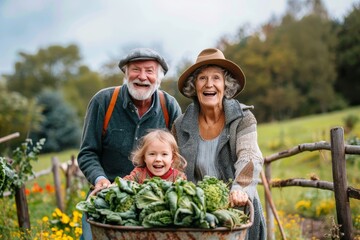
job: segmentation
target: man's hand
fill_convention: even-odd
[[[96,182],[95,189],[101,188],[99,189],[103,189],[109,187],[111,183],[108,179],[104,178],[100,179],[97,183]]]

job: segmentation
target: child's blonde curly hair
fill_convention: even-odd
[[[164,129],[152,129],[145,135],[140,139],[140,142],[136,150],[131,153],[131,159],[135,167],[145,167],[146,165],[144,160],[146,151],[151,142],[156,139],[166,144],[169,144],[172,150],[173,160],[172,167],[181,171],[185,169],[187,162],[184,157],[180,155],[177,143],[173,135],[168,130]]]

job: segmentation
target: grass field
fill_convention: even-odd
[[[344,118],[351,115],[360,117],[360,106],[342,111],[299,118],[286,121],[258,125],[258,134],[259,144],[264,156],[268,156],[281,151],[297,146],[298,144],[325,141],[330,143],[330,130],[335,127],[341,127],[345,128]],[[316,176],[321,180],[332,181],[331,155],[330,151],[322,150],[323,151],[303,152],[294,156],[276,161],[271,164],[272,179],[304,178],[308,179],[312,176]],[[285,188],[272,188],[272,194],[277,210],[286,212],[288,214],[299,214],[299,210],[295,207],[302,201],[308,200],[320,206],[327,199],[334,199],[333,193],[329,191],[309,188],[297,187],[287,187]],[[348,184],[356,188],[360,188],[360,156],[352,155],[358,160],[347,164],[347,176]],[[350,203],[354,220],[360,213],[360,201],[352,199]],[[360,121],[350,133],[345,134],[344,139],[346,141],[351,137],[356,136],[360,139]],[[264,204],[264,194],[263,187],[259,184],[258,190]],[[333,207],[328,215],[337,216]],[[312,217],[316,214],[314,209],[312,213],[307,214]],[[301,214],[306,215],[308,212],[304,211]],[[323,220],[323,216],[317,218]],[[356,222],[357,226],[360,223]]]
[[[330,142],[330,130],[335,127],[344,127],[344,117],[351,115],[360,116],[360,107],[356,107],[341,111],[327,114],[310,116],[286,121],[259,125],[258,128],[258,139],[260,147],[263,153],[264,157],[296,146],[299,144],[324,141]],[[316,174],[320,179],[329,181],[332,179],[331,164],[331,156],[330,151],[324,151],[318,152],[306,152],[281,160],[275,161],[272,165],[272,178],[291,178],[298,177],[307,178],[312,174]],[[345,134],[344,138],[345,142],[349,137],[354,136],[360,137],[360,120],[353,130],[349,134]],[[349,179],[355,179],[354,184],[359,184],[359,180],[356,173],[355,169],[348,164],[351,167],[348,169]]]

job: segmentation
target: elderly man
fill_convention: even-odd
[[[78,160],[79,166],[87,179],[96,189],[105,187],[111,184],[117,176],[122,177],[130,173],[134,167],[129,158],[130,153],[137,145],[139,139],[146,134],[148,129],[165,128],[171,129],[173,121],[181,114],[181,109],[175,98],[163,91],[159,90],[161,81],[168,70],[168,66],[164,58],[152,49],[144,48],[138,48],[130,51],[130,53],[121,60],[119,64],[120,69],[124,72],[124,84],[120,87],[114,87],[103,89],[94,95],[89,104],[86,115]],[[91,239],[91,232],[83,227],[83,236],[86,239]],[[83,225],[89,224],[83,222]]]

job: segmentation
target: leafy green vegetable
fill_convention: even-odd
[[[205,176],[203,180],[198,182],[197,186],[204,190],[206,211],[211,212],[212,212],[218,209],[224,209],[228,208],[229,204],[229,191],[228,187],[224,182],[220,180],[215,177],[209,176]]]
[[[123,220],[122,225],[125,226],[139,226],[141,225],[139,221],[132,219],[125,219],[127,220]]]
[[[120,189],[121,190],[130,194],[134,194],[138,191],[139,187],[139,184],[136,182],[132,181],[128,181],[123,179],[119,177],[118,176],[115,180]]]
[[[110,206],[109,205],[103,198],[96,197],[92,197],[90,201],[91,201],[92,205],[93,204],[96,209],[109,209]]]
[[[152,213],[164,210],[167,210],[167,203],[165,202],[153,202],[145,207],[145,208],[141,210],[139,217],[139,221],[142,222],[146,216]]]
[[[174,224],[178,226],[188,227],[189,226],[192,224],[192,217],[193,213],[191,210],[192,209],[184,208],[178,208],[175,214],[174,219]],[[191,218],[191,221],[188,220],[190,220]]]
[[[155,202],[163,202],[164,200],[164,194],[160,194],[160,196],[159,197],[158,192],[154,192],[152,187],[151,185],[147,185],[141,189],[136,196],[135,199],[136,204],[137,208],[142,209],[149,204]]]
[[[120,212],[124,212],[130,210],[130,209],[135,207],[135,201],[134,196],[128,195],[126,194],[125,196],[121,198],[116,206],[115,210],[113,211]]]
[[[152,227],[163,227],[171,225],[173,221],[172,222],[172,217],[170,211],[168,210],[161,210],[163,211],[158,211],[150,214],[145,217],[142,223],[142,226],[147,228]]]
[[[86,201],[82,201],[77,204],[76,208],[81,211],[86,212],[89,219],[97,222],[127,226],[142,226],[147,228],[154,227],[184,227],[215,228],[218,226],[223,226],[233,228],[247,222],[249,218],[243,211],[237,209],[229,208],[228,203],[229,191],[225,183],[213,177],[206,177],[197,185],[191,182],[180,179],[174,182],[169,182],[157,177],[147,180],[142,184],[138,184],[118,177],[115,185],[99,191],[96,196],[92,196]]]
[[[95,211],[95,209],[92,204],[88,201],[81,201],[76,204],[76,209],[78,209],[78,210],[83,212],[87,212],[91,211],[92,207]]]
[[[214,214],[210,213],[207,212],[205,216],[205,219],[207,223],[208,223],[210,228],[215,228],[218,224],[219,222],[217,218]]]
[[[219,209],[213,212],[213,213],[216,217],[221,225],[232,229],[235,225],[234,221],[228,210],[224,209]]]
[[[119,225],[122,225],[122,220],[121,216],[117,213],[113,212],[111,212],[105,215],[106,217],[106,222]]]
[[[174,216],[178,207],[178,197],[177,192],[176,192],[174,187],[173,187],[168,190],[167,191],[165,195],[165,201],[168,202],[170,213]]]
[[[245,215],[243,211],[237,209],[231,208],[227,209],[219,209],[213,212],[213,213],[217,218],[218,219],[220,224],[224,226],[232,229],[232,228],[241,226],[243,224],[247,223],[248,219],[247,215]]]
[[[156,195],[161,199],[164,198],[164,194],[162,189],[154,182],[149,181],[147,184],[151,186],[152,190],[152,192]]]
[[[206,205],[205,198],[205,194],[203,189],[199,187],[196,187],[196,193],[194,197],[193,198],[195,203],[197,203],[197,204],[202,211],[206,212]]]

